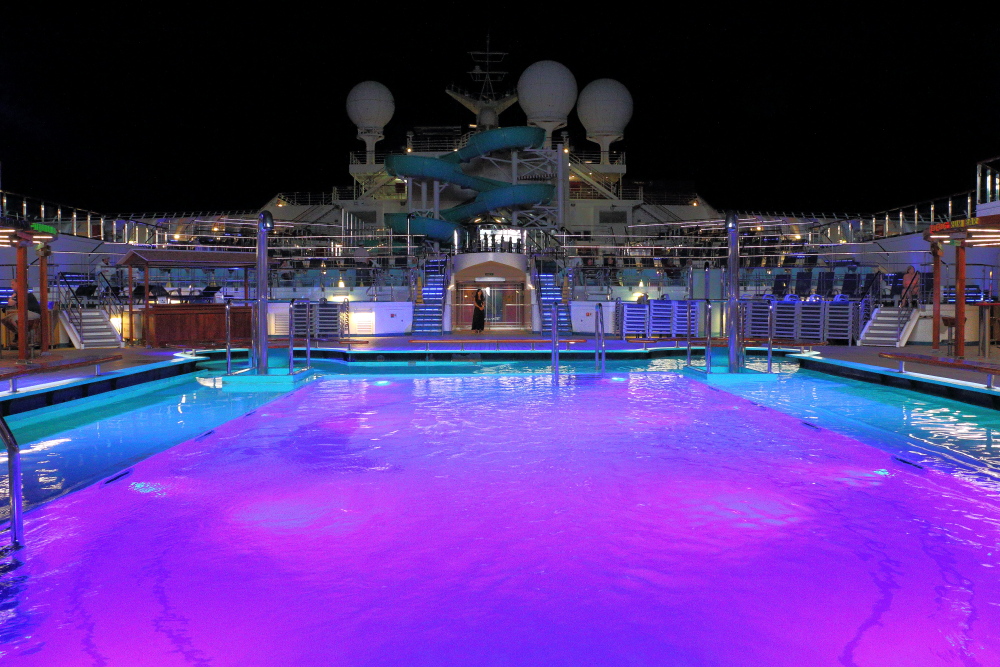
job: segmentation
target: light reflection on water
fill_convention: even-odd
[[[752,378],[726,385],[726,390],[760,403],[857,437],[870,444],[916,457],[917,461],[930,465],[943,465],[957,474],[983,480],[1000,480],[1000,447],[996,441],[1000,432],[1000,413],[994,410],[900,389],[843,378],[834,378],[818,372],[803,370],[771,382],[754,382]]]
[[[232,393],[204,386],[189,376],[151,383],[110,395],[105,394],[6,418],[21,447],[25,505],[31,507],[93,483],[145,458],[241,415],[273,399],[274,395]],[[6,497],[8,480],[5,474],[0,479],[0,494]],[[0,469],[6,472],[6,453],[0,450]],[[7,518],[10,509],[3,502],[0,517]]]
[[[31,535],[42,547],[17,574],[22,578],[5,609],[10,617],[0,651],[41,664],[114,664],[113,656],[172,656],[199,664],[770,665],[997,664],[1000,590],[997,505],[976,486],[900,463],[882,451],[675,373],[616,373],[605,376],[473,376],[322,379],[239,420],[138,464],[123,482],[92,487],[35,511]]]

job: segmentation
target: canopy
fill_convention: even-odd
[[[256,266],[256,252],[163,250],[162,250],[140,248],[131,250],[121,259],[115,265],[149,268],[170,268],[174,267],[193,268],[252,268]]]

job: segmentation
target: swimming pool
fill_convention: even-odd
[[[546,375],[327,377],[136,465],[129,476],[74,493],[28,514],[28,545],[23,564],[5,573],[0,649],[12,664],[130,663],[140,653],[156,664],[484,664],[869,665],[996,664],[999,660],[998,507],[991,481],[947,474],[905,452],[881,450],[823,427],[823,421],[772,410],[762,381],[746,399],[676,373],[613,372],[606,376],[566,375],[556,387]]]
[[[21,446],[25,507],[29,508],[86,486],[126,468],[131,464],[209,430],[258,407],[275,398],[274,394],[227,392],[203,383],[188,375],[158,381],[7,417],[7,421]],[[5,473],[0,481],[0,494],[6,499],[8,480]],[[5,501],[0,509],[0,518],[6,519],[10,513]],[[6,471],[6,452],[0,452],[0,469]]]

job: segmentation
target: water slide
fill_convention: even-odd
[[[544,141],[544,129],[532,127],[513,127],[496,129],[472,135],[465,147],[437,158],[407,155],[391,155],[385,160],[388,174],[399,177],[438,180],[480,193],[474,199],[464,204],[440,211],[441,219],[413,215],[407,222],[407,213],[386,214],[386,221],[394,232],[417,234],[438,241],[451,241],[455,230],[460,229],[461,224],[496,209],[530,206],[549,201],[554,194],[554,186],[547,184],[532,184],[514,185],[501,181],[469,175],[463,172],[462,165],[480,156],[496,151],[540,147]]]

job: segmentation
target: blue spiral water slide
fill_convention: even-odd
[[[544,144],[544,129],[532,127],[511,127],[494,129],[471,136],[464,148],[438,157],[429,157],[406,155],[392,155],[387,157],[385,166],[388,173],[398,177],[432,179],[479,192],[474,199],[464,204],[440,211],[441,219],[411,215],[408,225],[406,213],[386,214],[386,221],[393,231],[400,234],[411,233],[439,241],[452,241],[454,231],[461,228],[461,224],[496,209],[532,206],[550,201],[554,193],[554,186],[549,184],[515,184],[469,175],[462,171],[462,165],[476,158],[495,151],[536,148]]]

